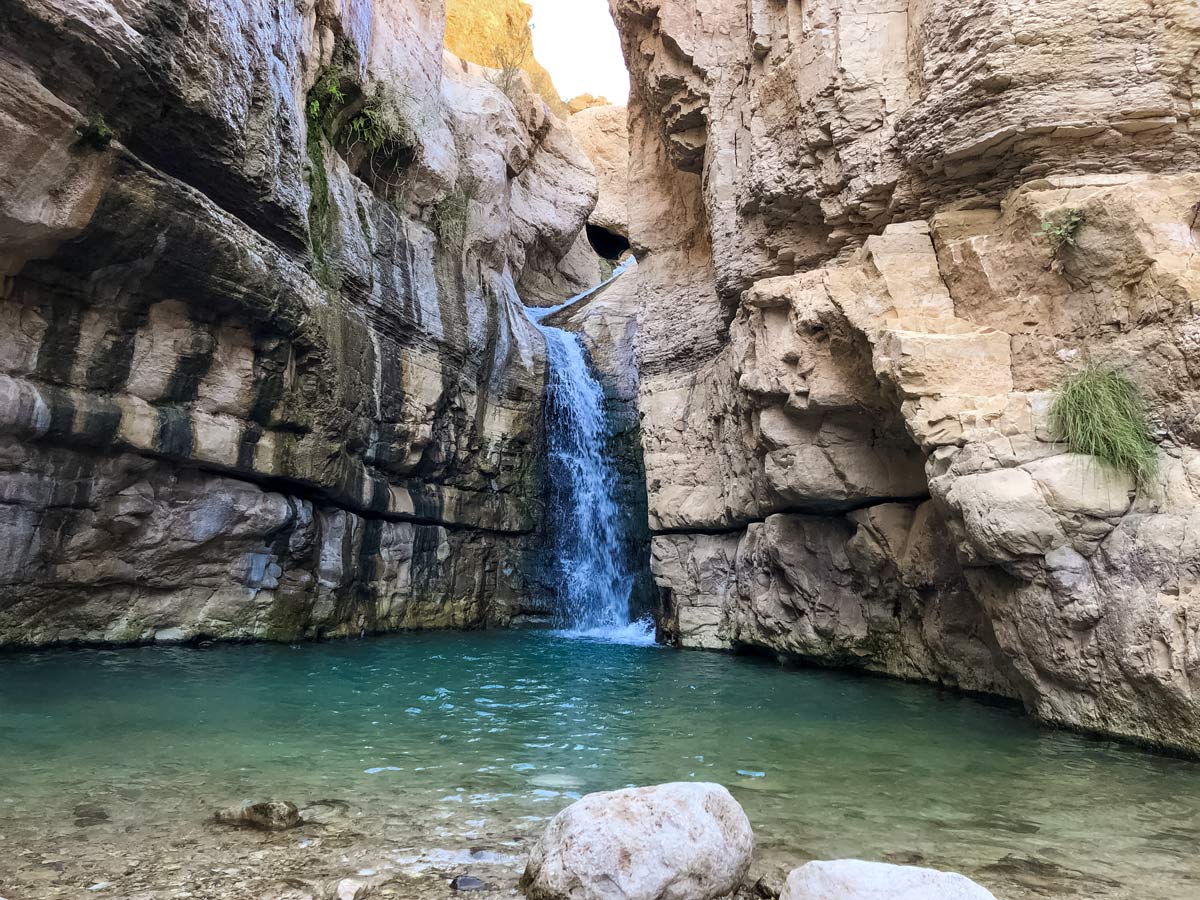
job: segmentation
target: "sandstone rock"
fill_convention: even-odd
[[[923,868],[853,860],[811,862],[791,871],[779,900],[996,900],[990,892],[962,875]]]
[[[604,96],[595,96],[589,93],[583,93],[567,100],[567,107],[572,114],[576,114],[590,108],[599,107],[603,107],[612,105]]]
[[[296,805],[290,802],[273,800],[261,802],[248,802],[241,805],[220,810],[214,814],[214,819],[217,823],[239,827],[244,827],[267,831],[285,831],[299,826],[303,823]]]
[[[520,885],[531,900],[595,900],[617,896],[634,900],[709,900],[729,894],[740,884],[749,867],[753,841],[750,825],[738,803],[718,784],[676,783],[587,795],[554,817],[532,852]]]

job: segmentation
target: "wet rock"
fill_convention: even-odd
[[[72,812],[75,817],[74,826],[79,827],[87,827],[101,824],[110,818],[106,810],[96,804],[83,803],[75,805]]]
[[[962,875],[923,868],[857,860],[813,861],[792,871],[779,900],[996,900],[989,891]]]
[[[617,897],[627,900],[701,900],[725,896],[737,888],[749,870],[754,836],[744,811],[723,786],[706,783],[671,783],[588,795],[556,815],[534,849],[519,885],[531,900],[602,900]]]
[[[295,804],[288,801],[266,801],[257,803],[246,803],[239,806],[226,808],[215,813],[214,820],[220,824],[250,828],[266,831],[282,831],[294,828],[304,823]]]
[[[478,891],[486,889],[489,886],[481,879],[471,875],[459,875],[454,878],[450,884],[451,889],[457,891]]]

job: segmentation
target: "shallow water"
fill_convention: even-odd
[[[918,686],[820,671],[785,669],[761,660],[565,638],[548,631],[407,636],[323,645],[57,651],[0,657],[0,884],[7,898],[74,896],[84,881],[137,877],[151,898],[159,870],[121,875],[105,870],[101,855],[122,856],[122,842],[182,839],[175,884],[189,884],[187,865],[202,865],[202,818],[212,807],[248,798],[339,799],[352,805],[371,852],[397,866],[437,853],[492,853],[513,871],[547,817],[585,792],[687,778],[722,782],[742,801],[755,828],[762,864],[788,865],[812,858],[860,857],[927,864],[964,871],[1006,898],[1041,896],[1188,898],[1200,897],[1200,765],[1036,727],[1014,710]],[[98,826],[78,825],[73,807],[97,801],[112,818]],[[30,894],[33,877],[49,865],[42,889]]]

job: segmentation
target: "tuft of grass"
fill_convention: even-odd
[[[349,122],[347,128],[347,140],[351,146],[360,142],[366,146],[371,153],[394,153],[414,147],[416,143],[416,134],[404,114],[399,100],[381,83],[376,83],[371,93],[366,96],[360,110]]]
[[[1075,247],[1077,236],[1085,221],[1082,210],[1075,208],[1069,208],[1057,214],[1045,216],[1041,223],[1042,231],[1050,241],[1052,252],[1057,256],[1064,247]]]
[[[115,137],[115,132],[106,122],[102,114],[97,114],[84,125],[77,128],[78,139],[77,144],[98,151],[103,151],[107,149]]]
[[[433,206],[431,216],[431,223],[440,241],[448,247],[461,252],[466,238],[471,194],[457,184],[450,192]]]
[[[1145,484],[1157,469],[1156,447],[1150,436],[1146,413],[1139,390],[1129,379],[1112,369],[1090,365],[1082,371],[1070,376],[1059,386],[1051,408],[1051,425],[1067,443],[1072,452],[1095,456],[1111,467],[1133,476],[1139,485]]]

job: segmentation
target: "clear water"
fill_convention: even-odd
[[[545,410],[548,557],[551,561],[558,625],[574,634],[615,637],[626,635],[641,643],[652,641],[653,628],[645,625],[630,630],[630,599],[634,580],[626,560],[621,530],[623,519],[615,501],[618,474],[607,448],[609,429],[602,387],[592,372],[582,344],[575,334],[545,325],[534,319],[546,340],[549,365]]]
[[[1004,897],[1200,898],[1200,765],[1036,727],[1016,711],[919,686],[812,670],[788,670],[760,660],[566,638],[537,631],[409,636],[322,645],[60,651],[0,657],[0,887],[13,884],[13,869],[38,853],[71,874],[77,858],[123,857],[147,846],[186,867],[205,865],[202,837],[173,838],[197,824],[204,809],[250,797],[339,798],[362,817],[355,834],[327,852],[347,860],[354,840],[374,841],[371,852],[402,861],[426,853],[494,852],[514,866],[549,816],[583,792],[692,778],[726,783],[745,807],[756,829],[759,860],[787,866],[812,858],[860,857],[915,862],[964,871]],[[76,828],[70,810],[83,800],[103,804],[113,827]],[[4,891],[9,900],[93,894]],[[176,896],[129,890],[119,896]],[[146,885],[168,875],[141,873]]]

